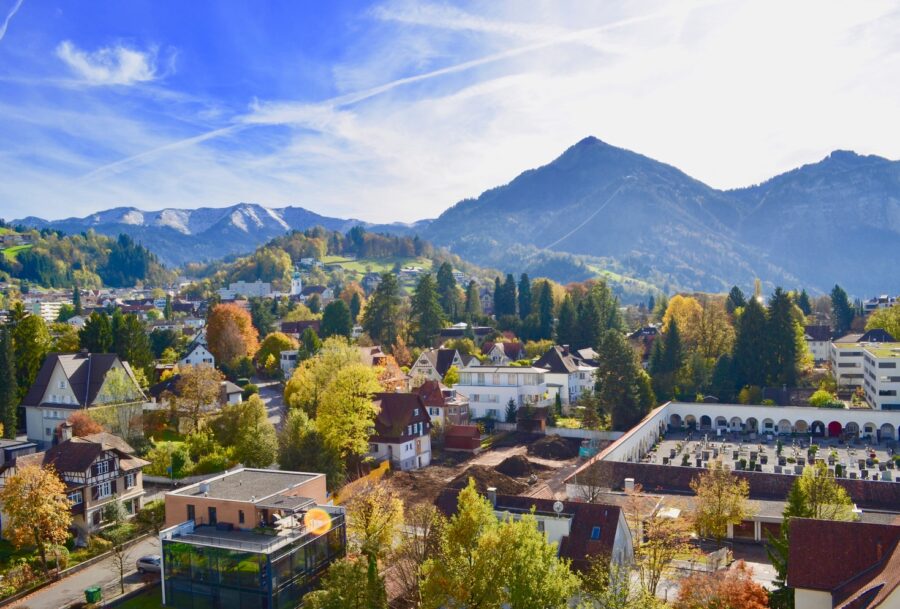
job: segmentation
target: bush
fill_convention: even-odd
[[[92,535],[89,539],[87,549],[90,556],[95,556],[111,550],[113,543],[97,535]]]
[[[823,389],[819,389],[813,393],[809,400],[810,405],[815,407],[826,408],[843,407],[843,405],[834,394]]]
[[[191,475],[196,475],[216,473],[224,471],[230,466],[232,462],[224,450],[218,450],[218,451],[204,455],[200,458],[192,468]]]
[[[257,385],[251,383],[247,383],[249,384],[244,385],[242,395],[242,400],[248,400],[252,394],[259,394],[259,389]]]

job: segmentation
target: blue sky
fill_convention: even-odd
[[[403,1],[367,2],[108,1],[0,0],[0,217],[67,217],[122,205],[150,209],[227,205],[246,200],[270,206],[299,205],[324,214],[387,222],[432,217],[459,200],[505,182],[527,169],[547,162],[588,134],[670,163],[718,188],[748,185],[842,147],[900,159],[900,13],[895,2],[735,0],[550,1],[436,3]]]

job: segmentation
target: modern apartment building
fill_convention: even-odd
[[[240,608],[295,609],[328,566],[345,554],[346,538],[343,508],[326,505],[325,474],[255,469],[241,469],[165,494],[167,528],[160,532],[163,561],[162,576],[163,604],[179,609],[225,609]]]
[[[469,408],[470,418],[475,419],[489,417],[499,420],[503,418],[509,400],[513,400],[517,407],[529,405],[541,406],[550,404],[546,380],[547,370],[533,367],[499,366],[478,366],[464,368],[460,373],[460,381],[453,387],[456,391],[469,399]]]
[[[865,345],[875,345],[896,342],[893,336],[881,329],[872,329],[863,334],[849,334],[832,341],[830,351],[830,361],[835,379],[839,387],[860,387],[864,386],[863,357]]]
[[[900,410],[900,342],[890,343],[870,344],[863,347],[863,360],[864,388],[866,401],[873,409],[882,410]]]

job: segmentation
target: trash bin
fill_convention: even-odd
[[[87,603],[97,603],[101,601],[102,595],[102,591],[101,587],[97,586],[93,586],[85,589],[85,598]]]

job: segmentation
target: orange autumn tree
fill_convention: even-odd
[[[681,581],[678,598],[673,605],[674,609],[764,609],[768,607],[768,595],[765,589],[752,580],[752,570],[741,560],[733,568],[711,574],[694,574]]]
[[[215,306],[209,317],[207,325],[207,342],[209,350],[215,357],[218,363],[226,365],[233,365],[242,358],[247,357],[253,358],[259,347],[258,334],[253,324],[250,313],[236,304],[220,304]]]
[[[74,437],[82,437],[93,434],[98,433],[103,431],[103,427],[95,420],[91,416],[86,410],[79,410],[70,415],[67,421],[73,427],[72,431]]]

